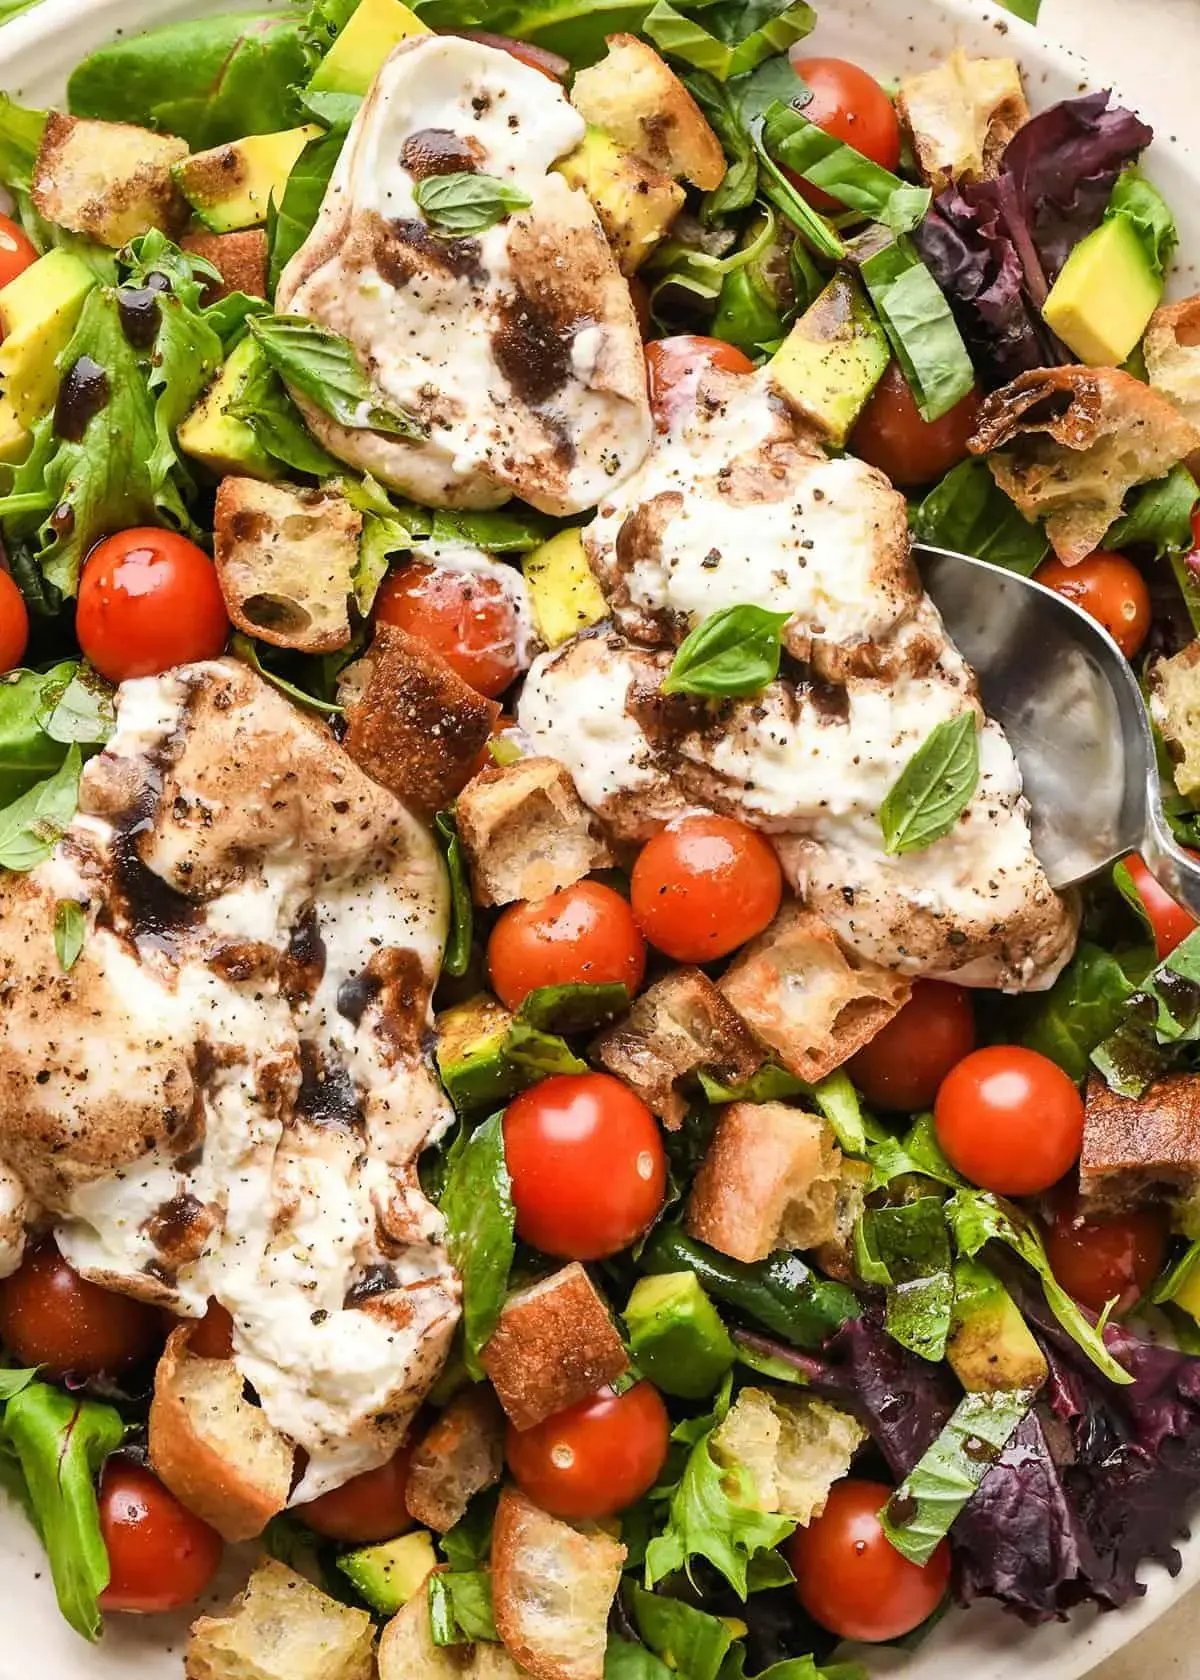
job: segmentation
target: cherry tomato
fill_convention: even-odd
[[[562,82],[570,72],[570,61],[544,48],[508,36],[485,31],[466,30],[445,32],[459,35],[505,52],[551,79]]]
[[[166,1335],[162,1315],[150,1306],[82,1279],[51,1242],[32,1250],[15,1273],[0,1283],[0,1341],[20,1366],[40,1366],[44,1377],[55,1382],[68,1374],[83,1377],[120,1374],[159,1351]]]
[[[1084,1107],[1076,1086],[1057,1065],[1041,1054],[1018,1046],[1002,1045],[975,1050],[954,1067],[940,1085],[935,1104],[935,1124],[940,1144],[955,1168],[977,1186],[1004,1195],[1029,1195],[1045,1191],[1062,1178],[1079,1156],[1083,1137]]]
[[[508,1426],[506,1454],[511,1473],[521,1489],[541,1508],[562,1519],[598,1520],[612,1516],[634,1503],[654,1485],[666,1460],[671,1426],[665,1406],[656,1388],[642,1380],[618,1396],[608,1387],[522,1432]]]
[[[0,288],[4,287],[37,260],[39,253],[17,223],[8,216],[0,215]]]
[[[98,1599],[102,1610],[150,1613],[170,1611],[194,1601],[212,1581],[224,1550],[218,1533],[188,1509],[147,1469],[121,1457],[111,1457],[104,1467],[98,1495],[100,1530],[109,1558],[111,1580]]]
[[[345,1542],[370,1543],[388,1540],[412,1528],[413,1520],[406,1507],[404,1496],[415,1439],[410,1431],[410,1436],[387,1462],[373,1470],[365,1472],[311,1502],[295,1507],[296,1515],[311,1528],[328,1537]]]
[[[221,653],[230,627],[214,566],[202,549],[176,533],[148,526],[124,531],[97,544],[86,561],[79,586],[76,631],[82,651],[103,676],[114,682],[160,674],[173,666],[211,658]]]
[[[884,473],[894,485],[907,488],[939,480],[966,456],[968,441],[974,430],[981,399],[973,389],[950,411],[934,423],[924,421],[898,362],[891,362],[860,415],[848,442],[851,451]]]
[[[1148,587],[1139,569],[1121,554],[1097,551],[1070,567],[1054,556],[1042,562],[1033,575],[1035,580],[1058,593],[1089,614],[1107,630],[1127,658],[1132,658],[1141,647],[1150,629],[1152,610]]]
[[[28,642],[29,624],[27,609],[19,589],[10,574],[0,568],[0,673],[13,669],[21,663]]]
[[[515,904],[500,915],[488,943],[488,962],[493,988],[506,1007],[516,1010],[529,991],[542,986],[581,983],[624,983],[632,996],[640,987],[646,964],[645,944],[628,903],[618,892],[597,882],[584,880],[540,900]]]
[[[661,1207],[666,1185],[666,1155],[654,1116],[629,1088],[607,1073],[551,1076],[517,1096],[505,1111],[503,1130],[519,1237],[545,1253],[574,1260],[598,1260],[626,1248],[646,1230]]]
[[[853,1082],[872,1105],[909,1112],[931,1106],[945,1074],[975,1048],[974,1015],[969,993],[963,987],[947,983],[920,979],[914,982],[911,999],[849,1062],[847,1070]]]
[[[926,1566],[915,1565],[894,1548],[884,1534],[877,1515],[894,1491],[886,1484],[849,1478],[834,1484],[822,1513],[792,1535],[788,1552],[796,1579],[796,1593],[807,1612],[824,1627],[843,1638],[872,1642],[898,1639],[924,1622],[942,1602],[949,1584],[951,1562],[948,1544],[942,1539]]]
[[[1134,1210],[1112,1220],[1089,1218],[1081,1213],[1078,1192],[1068,1185],[1055,1194],[1052,1219],[1044,1234],[1047,1256],[1056,1279],[1072,1297],[1099,1313],[1115,1298],[1118,1312],[1128,1311],[1146,1293],[1164,1264],[1168,1242],[1167,1219],[1159,1209]]]
[[[228,1311],[214,1299],[210,1299],[204,1317],[198,1321],[193,1321],[188,1340],[188,1351],[196,1357],[216,1360],[231,1358],[233,1351],[233,1321]]]
[[[1174,900],[1149,869],[1140,856],[1130,855],[1122,861],[1153,930],[1159,961],[1163,960],[1196,929],[1198,922],[1184,907]]]
[[[697,335],[680,335],[653,341],[645,345],[650,403],[659,432],[665,432],[693,412],[700,377],[714,367],[732,373],[753,372],[753,363],[737,348],[719,339]]]
[[[782,873],[774,850],[760,834],[733,818],[699,814],[680,818],[651,839],[636,858],[631,877],[631,900],[634,917],[649,942],[678,962],[705,963],[725,955],[762,931],[776,915],[782,895]]]
[[[893,104],[880,84],[859,66],[838,58],[806,58],[793,48],[792,63],[794,70],[812,91],[813,97],[802,112],[812,123],[894,173],[901,156],[901,130]],[[790,176],[803,196],[820,211],[837,211],[844,208],[840,201],[794,175]]]
[[[519,618],[512,599],[497,576],[412,561],[387,578],[380,589],[375,604],[376,618],[428,641],[464,681],[489,698],[501,695],[513,682],[521,669],[518,654]]]

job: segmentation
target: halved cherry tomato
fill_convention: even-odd
[[[506,1161],[511,1180],[517,1235],[545,1253],[575,1260],[601,1259],[631,1245],[649,1226],[661,1207],[666,1185],[665,1151],[654,1116],[629,1088],[608,1074],[555,1075],[524,1091],[508,1105],[503,1122]]]
[[[185,1507],[149,1470],[129,1460],[111,1456],[103,1469],[98,1496],[100,1530],[109,1557],[110,1581],[98,1598],[102,1610],[148,1613],[171,1611],[194,1601],[212,1581],[221,1559],[224,1544],[215,1530]]]
[[[1154,934],[1157,955],[1161,962],[1197,928],[1197,920],[1167,892],[1150,870],[1140,856],[1130,854],[1123,862]]]
[[[892,361],[863,410],[851,434],[849,450],[883,472],[894,485],[905,488],[927,484],[944,476],[967,455],[967,444],[974,430],[981,399],[974,389],[937,422],[923,420],[899,363]]]
[[[74,1270],[51,1241],[29,1252],[16,1272],[0,1283],[0,1341],[20,1366],[40,1366],[47,1380],[58,1381],[68,1374],[83,1377],[119,1375],[157,1352],[166,1336],[162,1315],[150,1306],[87,1281]]]
[[[16,222],[8,216],[0,215],[0,288],[4,287],[39,258],[36,248]]]
[[[843,1638],[872,1642],[898,1639],[924,1622],[940,1604],[949,1586],[951,1561],[948,1543],[942,1539],[926,1566],[918,1566],[903,1556],[887,1539],[876,1515],[895,1491],[886,1484],[848,1478],[834,1484],[822,1513],[792,1535],[788,1553],[796,1579],[796,1593],[807,1612],[824,1627]]]
[[[295,1507],[295,1514],[312,1529],[330,1538],[346,1542],[371,1543],[387,1540],[407,1531],[414,1524],[403,1499],[416,1438],[411,1434],[387,1463],[363,1473],[312,1501]]]
[[[942,1148],[954,1167],[974,1184],[1003,1195],[1031,1195],[1046,1190],[1062,1178],[1078,1158],[1083,1141],[1084,1107],[1076,1086],[1058,1066],[1043,1055],[1020,1046],[1002,1045],[976,1050],[959,1062],[942,1081],[935,1103],[935,1125]]]
[[[671,1424],[662,1398],[651,1384],[642,1380],[618,1396],[608,1387],[524,1431],[508,1426],[506,1454],[510,1470],[519,1487],[541,1508],[563,1519],[598,1520],[610,1517],[632,1505],[655,1484],[667,1456]]]
[[[917,979],[909,1002],[846,1064],[850,1078],[870,1103],[884,1108],[909,1112],[930,1107],[946,1074],[975,1047],[975,1029],[972,1005],[966,989],[950,983]]]
[[[577,983],[623,983],[632,997],[641,985],[646,963],[646,946],[627,901],[616,891],[598,882],[583,880],[544,899],[512,905],[499,917],[488,943],[488,964],[494,990],[507,1008],[516,1010],[529,991],[539,987]]]
[[[571,66],[569,60],[544,48],[507,36],[486,31],[465,30],[461,31],[447,31],[492,47],[505,52],[551,79],[562,82],[570,72]]]
[[[753,372],[753,363],[739,349],[719,339],[697,335],[681,335],[653,341],[645,345],[650,403],[659,432],[669,431],[675,423],[687,417],[694,409],[699,382],[702,374],[714,368],[733,373]]]
[[[0,674],[20,665],[28,643],[29,621],[26,607],[19,589],[9,573],[0,568]]]
[[[233,1354],[233,1320],[228,1311],[216,1299],[210,1299],[204,1317],[198,1321],[193,1321],[188,1340],[188,1351],[198,1358],[215,1359],[229,1359]]]
[[[705,963],[725,955],[762,931],[777,913],[782,895],[782,873],[773,848],[759,833],[730,817],[699,814],[680,818],[652,838],[636,858],[631,877],[631,904],[637,923],[652,945],[678,962]]]
[[[1069,566],[1054,556],[1044,560],[1034,573],[1035,580],[1058,593],[1089,614],[1108,631],[1127,658],[1132,658],[1140,649],[1150,629],[1152,610],[1148,586],[1139,569],[1121,554],[1097,550],[1079,563]]]
[[[1054,1197],[1052,1221],[1044,1233],[1047,1256],[1056,1279],[1072,1297],[1099,1313],[1115,1298],[1118,1312],[1129,1311],[1148,1290],[1164,1264],[1168,1241],[1168,1224],[1165,1214],[1159,1209],[1134,1210],[1111,1220],[1090,1218],[1081,1213],[1078,1191],[1067,1185]]]
[[[790,55],[793,69],[812,91],[813,98],[803,108],[804,117],[826,132],[845,143],[891,172],[896,170],[901,156],[901,132],[894,106],[882,86],[859,65],[837,58],[805,57],[794,47]],[[835,211],[845,208],[839,201],[792,174],[797,189],[820,211]]]
[[[484,572],[475,572],[413,561],[388,577],[376,595],[375,617],[428,641],[465,682],[487,697],[496,698],[510,686],[521,669],[518,655],[519,623],[516,607],[499,579]]]
[[[176,533],[151,527],[127,530],[100,542],[86,559],[80,582],[75,628],[82,652],[112,682],[160,674],[176,665],[212,658],[222,651],[230,627],[214,564],[198,546]]]

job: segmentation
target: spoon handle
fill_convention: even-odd
[[[1140,853],[1150,870],[1167,892],[1200,920],[1200,859],[1184,850],[1173,837],[1163,808],[1156,775],[1146,803],[1146,825]]]

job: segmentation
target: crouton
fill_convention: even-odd
[[[1151,386],[1172,401],[1188,422],[1200,429],[1200,294],[1161,307],[1152,318],[1142,342],[1147,373]],[[1193,472],[1200,471],[1200,454],[1194,453],[1188,460]]]
[[[933,69],[901,78],[896,104],[898,113],[909,135],[923,180],[937,192],[952,184],[994,178],[999,172],[1003,151],[1019,129],[1029,120],[1030,112],[1017,63],[1011,58],[969,59],[957,48],[944,63]]]
[[[363,518],[338,491],[267,483],[247,477],[225,477],[218,488],[214,521],[214,550],[218,579],[231,621],[245,632],[273,645],[310,653],[332,652],[348,644],[352,633],[348,604],[352,594]]]
[[[840,1066],[891,1020],[912,993],[909,981],[842,948],[821,919],[795,901],[788,901],[764,933],[744,947],[718,982],[719,989],[758,1039],[796,1076],[815,1083]]]
[[[845,1242],[862,1207],[865,1170],[860,1163],[844,1161],[829,1125],[822,1118],[786,1104],[738,1102],[724,1107],[708,1151],[695,1178],[686,1209],[686,1226],[691,1236],[744,1263],[761,1260],[778,1248],[809,1250],[823,1244]]]
[[[1056,554],[1069,566],[1092,554],[1119,515],[1127,492],[1134,486],[1164,477],[1177,463],[1200,448],[1200,430],[1186,419],[1168,398],[1127,373],[1113,368],[1072,366],[1028,371],[984,400],[968,449],[984,456],[998,485],[1030,521],[1042,518]]]
[[[493,1395],[485,1386],[467,1390],[454,1398],[421,1439],[411,1458],[405,1493],[405,1507],[416,1522],[443,1533],[460,1521],[472,1497],[500,1480],[504,1459],[504,1419]]]
[[[748,1028],[716,987],[699,969],[687,967],[672,970],[638,997],[626,1017],[597,1038],[590,1050],[595,1059],[631,1087],[671,1131],[681,1127],[689,1104],[679,1089],[681,1082],[701,1069],[725,1086],[736,1086],[749,1079],[764,1059],[762,1051]]]
[[[522,1673],[502,1645],[490,1643],[474,1645],[438,1646],[433,1642],[427,1594],[420,1590],[387,1624],[381,1635],[377,1655],[379,1680],[518,1680]]]
[[[281,1563],[269,1559],[260,1564],[225,1616],[199,1618],[193,1625],[183,1658],[187,1680],[371,1680],[373,1669],[373,1628],[369,1613],[340,1604]]]
[[[575,1262],[510,1298],[501,1314],[496,1330],[482,1351],[481,1362],[509,1419],[520,1431],[528,1428],[623,1376],[630,1363],[608,1309],[582,1265]]]
[[[179,1499],[232,1543],[254,1538],[287,1503],[292,1480],[294,1448],[267,1420],[262,1410],[244,1398],[244,1381],[233,1360],[202,1358],[188,1352],[189,1325],[172,1331],[157,1367],[148,1424],[150,1462],[156,1474]]]
[[[1117,1211],[1166,1187],[1189,1193],[1200,1179],[1200,1074],[1182,1072],[1154,1081],[1139,1098],[1126,1097],[1111,1090],[1101,1075],[1093,1073],[1088,1081],[1079,1179],[1081,1194],[1093,1209]]]
[[[711,1451],[719,1465],[747,1472],[754,1509],[791,1516],[804,1526],[823,1511],[832,1485],[848,1473],[853,1457],[868,1433],[851,1415],[818,1399],[748,1387],[743,1389],[711,1439]]]
[[[368,654],[344,671],[338,693],[346,709],[345,749],[363,769],[426,820],[452,803],[472,776],[501,710],[499,704],[478,694],[425,641],[389,624],[378,622]]]
[[[204,294],[204,303],[212,304],[235,292],[266,299],[268,284],[268,252],[266,230],[259,228],[223,234],[199,233],[185,235],[181,242],[182,249],[210,263],[220,272],[220,281],[210,283]]]
[[[494,1525],[492,1547],[492,1583],[496,1627],[508,1652],[534,1680],[603,1680],[608,1615],[620,1581],[627,1548],[601,1531],[585,1534],[540,1509],[516,1488],[507,1487],[501,1495]]]
[[[687,89],[653,48],[633,35],[621,33],[607,37],[607,57],[576,74],[570,100],[588,123],[606,131],[611,138],[654,169],[689,181],[706,191],[714,190],[723,181],[727,166],[720,142]]]
[[[1172,766],[1174,780],[1179,793],[1190,800],[1200,794],[1200,642],[1198,638],[1171,658],[1157,660],[1151,669],[1149,679],[1151,715],[1162,735]]]
[[[33,169],[31,197],[38,212],[50,222],[115,249],[155,227],[172,236],[181,230],[188,218],[188,206],[171,176],[171,166],[189,155],[185,141],[133,125],[81,119],[51,111],[47,118]]]
[[[467,853],[476,900],[488,906],[547,896],[616,861],[592,814],[579,798],[567,771],[554,759],[528,756],[508,766],[484,769],[463,790],[457,805],[458,829]]]

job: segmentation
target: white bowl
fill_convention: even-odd
[[[821,19],[811,49],[853,58],[886,79],[936,61],[957,45],[974,54],[1011,53],[1021,61],[1034,107],[1108,85],[1121,92],[1123,77],[1111,46],[1093,65],[1005,13],[975,0],[816,0]],[[881,1672],[901,1666],[910,1680],[1073,1680],[1136,1637],[1200,1581],[1200,1534],[1181,1546],[1185,1567],[1174,1581],[1157,1565],[1143,1570],[1147,1594],[1118,1613],[1077,1612],[1070,1622],[1032,1631],[994,1607],[950,1614],[916,1653],[861,1653]],[[23,1515],[0,1496],[0,1680],[178,1680],[183,1639],[193,1614],[152,1618],[114,1617],[98,1647],[89,1646],[73,1633],[57,1612],[44,1554]],[[41,106],[60,101],[67,76],[82,57],[113,38],[178,18],[238,9],[266,10],[273,0],[239,6],[238,0],[47,0],[0,31],[0,87],[20,102]],[[1148,169],[1168,198],[1179,222],[1182,256],[1171,284],[1176,294],[1200,290],[1200,159],[1170,133],[1157,134]],[[1155,123],[1154,76],[1143,72],[1127,88],[1126,101]],[[222,1603],[237,1578],[237,1559],[211,1600]],[[1142,28],[1133,7],[1123,7],[1124,28]]]

